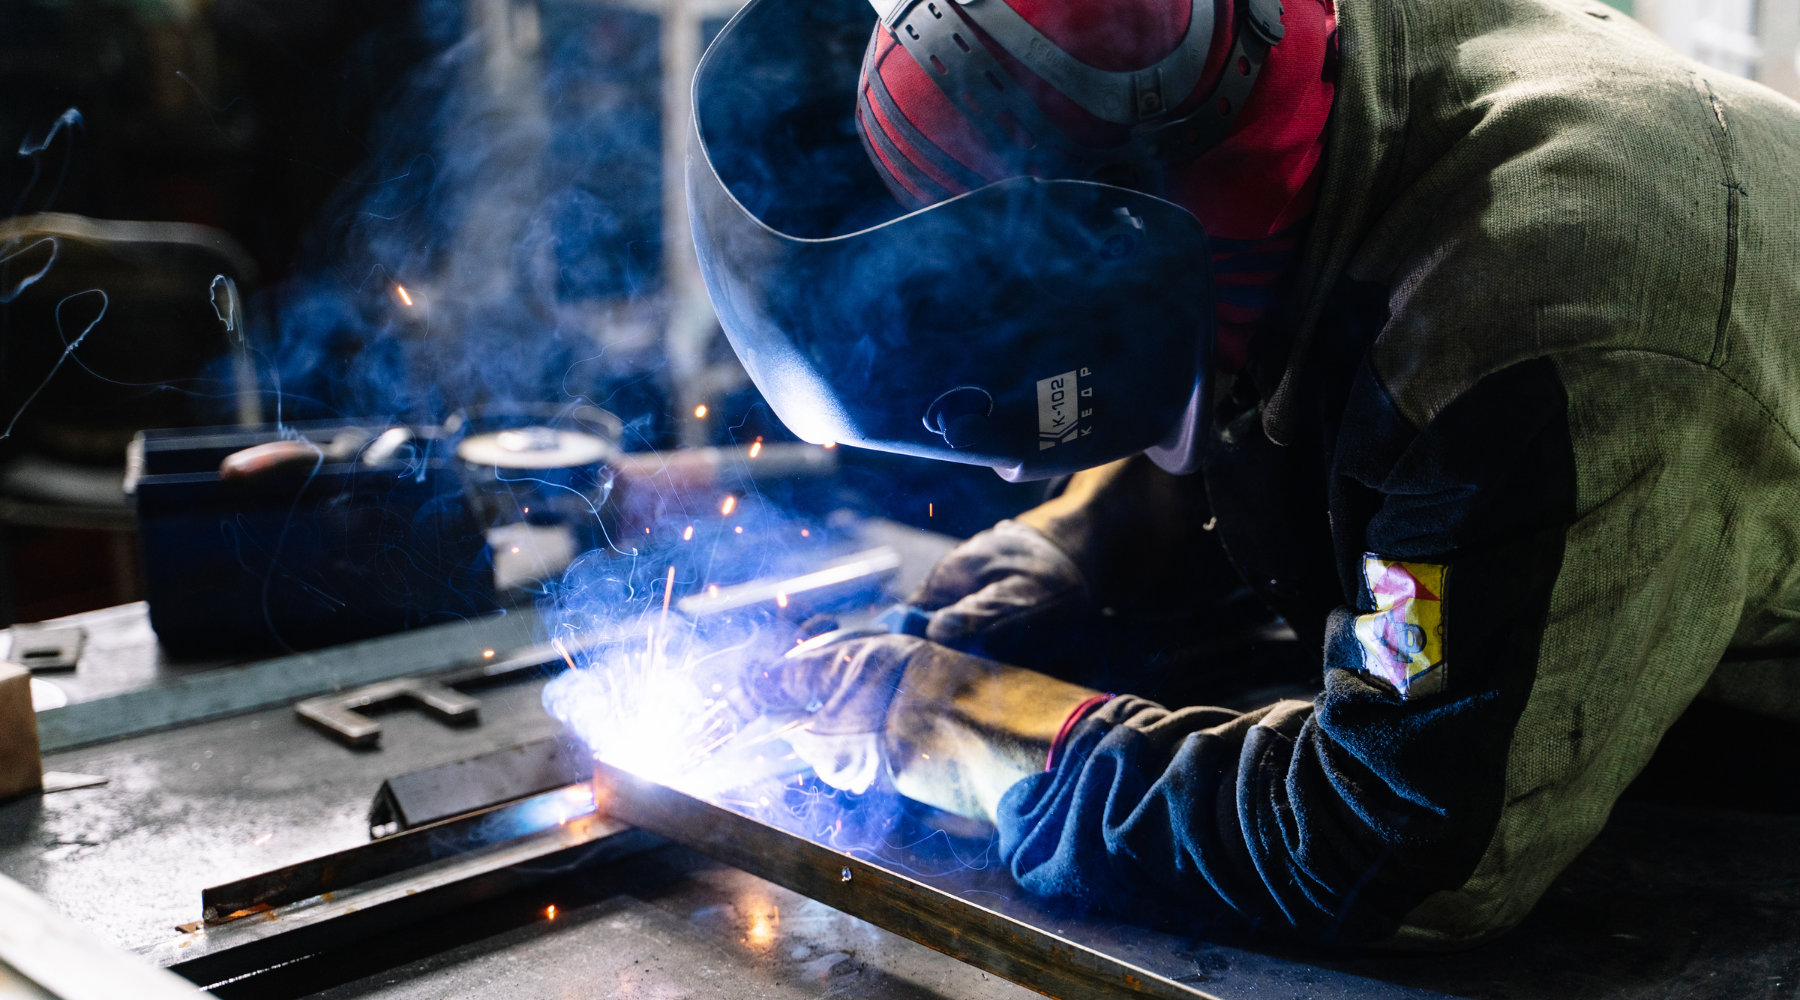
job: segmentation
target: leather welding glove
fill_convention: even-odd
[[[1038,529],[1014,520],[1005,520],[958,545],[935,565],[907,603],[934,613],[925,637],[945,646],[1005,656],[1022,645],[1029,630],[1084,614],[1092,601],[1086,575],[1059,546]]]
[[[753,712],[795,719],[803,725],[783,737],[828,785],[859,794],[866,791],[878,775],[881,758],[879,739],[890,706],[913,651],[928,644],[912,635],[883,635],[871,640],[847,641],[757,667],[746,680],[743,691]]]
[[[1015,781],[1044,769],[1053,740],[1072,712],[1097,692],[904,635],[882,635],[843,643],[785,661],[779,682],[773,672],[758,696],[774,711],[778,702],[792,712],[810,714],[810,724],[789,734],[789,743],[826,783],[854,792],[864,792],[885,767],[899,793],[939,809],[992,822],[1000,798]]]
[[[1221,593],[1242,585],[1213,536],[1204,483],[1200,476],[1174,476],[1163,472],[1142,455],[1076,473],[1058,496],[960,544],[937,564],[908,602],[935,613],[925,635],[935,642],[1008,662],[1061,670],[1071,650],[1108,639],[1094,635],[1091,625],[1109,609],[1154,617],[1170,610],[1201,606]]]

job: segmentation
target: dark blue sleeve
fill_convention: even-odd
[[[1390,937],[1425,897],[1466,883],[1490,842],[1503,805],[1509,743],[1535,678],[1549,594],[1562,565],[1566,486],[1572,483],[1560,387],[1545,361],[1498,373],[1418,434],[1396,419],[1363,421],[1390,430],[1337,455],[1338,495],[1351,495],[1367,516],[1335,519],[1340,538],[1353,531],[1352,552],[1449,568],[1441,583],[1444,662],[1430,689],[1403,693],[1370,664],[1381,609],[1369,587],[1352,588],[1323,624],[1323,691],[1312,703],[1284,702],[1242,715],[1214,708],[1168,709],[1129,695],[1115,699],[1075,728],[1053,771],[1024,779],[1003,796],[997,819],[1003,858],[1026,890],[1127,911],[1153,898],[1203,912],[1226,906],[1253,922],[1315,940],[1356,944]]]

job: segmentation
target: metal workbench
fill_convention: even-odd
[[[1461,997],[1487,998],[1778,997],[1791,995],[1800,964],[1800,800],[1792,777],[1748,773],[1749,761],[1792,761],[1800,743],[1787,728],[1717,717],[1675,740],[1594,845],[1560,878],[1525,924],[1493,945],[1454,956],[1310,950],[1263,938],[1213,932],[1201,937],[1089,918],[1054,930],[1218,998]],[[206,982],[218,996],[285,997],[963,997],[1030,996],[1014,985],[751,875],[668,845],[593,864],[569,863],[520,888],[225,982]],[[286,702],[49,752],[45,768],[105,776],[109,784],[0,803],[0,868],[77,921],[163,965],[181,969],[182,925],[199,920],[201,889],[368,842],[365,813],[376,786],[393,775],[552,734],[559,728],[538,703],[544,674],[527,672],[474,691],[483,701],[479,727],[453,728],[414,710],[388,712],[379,749],[349,749],[302,724]],[[941,543],[926,538],[909,557],[908,576],[921,572]],[[109,691],[114,697],[172,682],[169,670]],[[1706,759],[1720,726],[1731,726],[1736,746]],[[114,654],[142,662],[152,651],[121,641]],[[184,684],[209,671],[192,664],[174,670]],[[296,665],[266,675],[238,666],[253,687]],[[130,610],[111,612],[115,626],[130,619]],[[440,643],[454,653],[466,637]]]

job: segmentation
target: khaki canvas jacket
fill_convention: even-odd
[[[1222,425],[1203,473],[1222,541],[1249,580],[1277,601],[1324,587],[1335,606],[1282,607],[1302,634],[1323,634],[1326,690],[1313,704],[1287,703],[1245,716],[1117,699],[1077,730],[1056,772],[1016,785],[1003,807],[1002,842],[1015,875],[1039,892],[1098,897],[1129,892],[1212,893],[1237,909],[1314,936],[1428,947],[1464,946],[1514,925],[1594,836],[1671,723],[1702,690],[1778,712],[1800,692],[1800,106],[1762,87],[1684,59],[1622,13],[1592,0],[1338,0],[1343,49],[1325,182],[1292,290],[1284,340],[1257,373],[1257,405]],[[1282,522],[1266,470],[1283,452],[1316,454],[1319,503]],[[1286,576],[1281,551],[1311,546],[1325,561]]]

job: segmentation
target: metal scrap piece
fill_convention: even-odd
[[[400,699],[411,699],[449,721],[469,724],[478,721],[479,701],[434,680],[419,678],[400,678],[379,682],[348,691],[309,699],[295,705],[296,713],[303,719],[319,727],[352,747],[372,746],[380,739],[380,724],[356,710]]]
[[[390,836],[416,827],[495,806],[505,802],[588,780],[592,772],[592,757],[586,749],[568,737],[559,736],[511,746],[470,758],[417,770],[385,780],[375,794],[367,819],[372,840]]]
[[[12,641],[7,656],[8,661],[27,668],[34,672],[54,670],[73,670],[77,668],[86,638],[85,629],[79,627],[65,628],[44,628],[20,625],[12,628]]]

